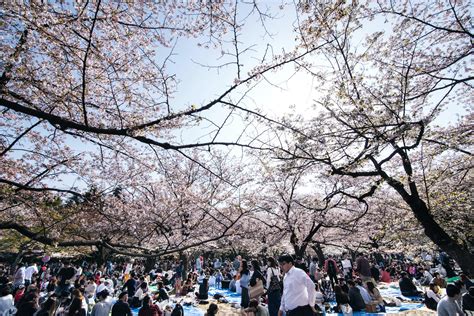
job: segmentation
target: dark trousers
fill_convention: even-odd
[[[250,300],[249,296],[249,292],[248,288],[242,287],[241,290],[241,307],[246,308],[249,306],[249,302]]]
[[[268,305],[269,315],[272,316],[277,316],[278,314],[279,309],[281,301],[281,294],[279,290],[275,290],[267,293],[268,299]]]
[[[314,316],[314,313],[309,304],[305,306],[300,306],[292,310],[289,310],[286,314],[286,316]]]

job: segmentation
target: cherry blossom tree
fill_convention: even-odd
[[[237,10],[237,5],[227,4],[196,3],[187,5],[176,3],[162,3],[151,6],[113,1],[99,1],[76,4],[13,3],[2,12],[3,41],[1,52],[0,104],[2,133],[0,139],[0,188],[2,196],[1,229],[13,229],[30,238],[50,245],[65,246],[101,246],[123,253],[135,252],[141,255],[164,254],[215,240],[229,234],[236,222],[249,208],[244,198],[236,193],[242,184],[227,169],[218,150],[210,150],[210,146],[231,145],[252,148],[251,141],[220,141],[218,137],[227,119],[221,122],[206,117],[206,111],[218,106],[232,113],[228,108],[238,104],[231,95],[241,87],[245,90],[258,75],[276,68],[287,60],[276,61],[244,76],[240,60],[248,50],[240,41],[240,29],[245,20]],[[172,71],[177,40],[195,40],[199,37],[198,47],[219,50],[230,59],[236,74],[221,92],[211,94],[202,104],[191,100],[185,105],[172,102],[178,91],[179,78]],[[203,121],[212,127],[203,140],[182,141],[177,135],[179,131],[199,126]],[[249,3],[247,13],[263,22],[271,16],[255,3]],[[144,232],[137,233],[140,226],[146,226]],[[234,169],[242,177],[245,173]]]
[[[470,133],[448,140],[435,137],[443,132],[437,125],[443,114],[459,104],[468,103],[472,90],[472,75],[468,66],[472,61],[472,53],[469,3],[436,1],[411,3],[402,1],[397,3],[361,4],[356,3],[306,4],[300,8],[303,15],[299,29],[301,45],[318,45],[322,42],[328,44],[301,63],[319,84],[320,97],[314,102],[318,113],[314,118],[292,125],[295,141],[290,147],[281,147],[280,158],[288,160],[314,161],[326,166],[333,175],[351,178],[360,183],[348,194],[354,194],[362,188],[379,188],[388,186],[400,196],[423,228],[425,234],[438,246],[454,258],[465,272],[473,274],[472,240],[460,239],[458,233],[443,226],[439,214],[448,214],[449,209],[445,203],[430,203],[430,192],[434,187],[430,180],[440,170],[451,169],[451,161],[466,160],[460,176],[455,172],[451,175],[467,185],[470,181],[472,158],[470,149],[471,143],[464,138]],[[436,161],[436,170],[427,170],[426,149],[434,144],[441,147],[444,152],[428,159]],[[363,29],[370,21],[392,23],[389,31]],[[342,17],[337,24],[325,23],[332,15]],[[456,135],[460,128],[454,127],[449,134]],[[469,195],[469,189],[464,185],[465,194]],[[460,225],[466,227],[467,223],[461,221]]]

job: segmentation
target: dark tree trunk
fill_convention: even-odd
[[[324,253],[320,243],[315,243],[312,247],[314,251],[315,251],[318,258],[318,263],[319,267],[322,267],[324,263],[325,259]]]
[[[26,243],[21,245],[18,253],[16,256],[14,261],[11,266],[11,275],[15,275],[17,268],[18,265],[21,261],[25,252],[29,245],[29,242]]]
[[[97,263],[98,268],[99,268],[104,265],[111,254],[112,253],[110,249],[100,245],[98,246],[97,247],[97,253],[96,257]]]
[[[156,261],[156,257],[147,257],[145,261],[145,271],[150,271],[155,265]]]
[[[419,198],[412,198],[408,201],[407,201],[415,216],[422,226],[426,235],[438,246],[457,262],[463,272],[470,276],[474,276],[474,254],[460,244],[454,239],[446,233],[446,232],[434,219],[424,201]]]
[[[180,261],[181,259],[183,269],[182,270],[181,277],[183,281],[183,282],[187,279],[187,275],[189,270],[189,258],[187,254],[183,252],[180,252],[179,255]]]

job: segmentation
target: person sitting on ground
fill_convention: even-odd
[[[324,294],[321,292],[320,287],[318,283],[315,283],[315,301],[316,307],[315,305],[316,310],[323,311],[325,310],[324,305]]]
[[[198,300],[207,300],[208,298],[208,292],[209,288],[208,283],[208,279],[206,278],[205,277],[202,281],[202,282],[199,287],[199,291],[196,296]]]
[[[146,282],[142,282],[140,285],[139,289],[136,291],[132,299],[131,307],[134,308],[142,306],[142,302],[144,298],[147,294],[148,288],[148,286]]]
[[[380,293],[380,292],[374,284],[370,281],[369,282],[368,280],[367,285],[368,292],[371,298],[369,305],[373,306],[374,304],[375,306],[377,311],[381,312],[385,312],[385,306],[384,301]]]
[[[348,292],[349,297],[350,305],[355,312],[365,310],[366,305],[364,300],[360,292],[359,288],[358,288],[353,280],[349,280],[347,283],[349,287],[349,294]]]
[[[243,310],[242,315],[245,316],[269,316],[269,312],[267,307],[260,305],[259,304],[258,300],[254,299],[251,299],[249,303],[249,307]]]
[[[128,303],[128,293],[126,292],[121,292],[118,297],[118,301],[113,305],[112,309],[111,316],[132,316],[132,312]]]
[[[390,273],[386,270],[388,269],[384,267],[384,268],[381,269],[381,277],[380,281],[386,283],[390,283],[391,279]]]
[[[111,304],[109,304],[106,300],[109,294],[108,290],[103,290],[103,291],[97,294],[97,299],[99,300],[94,306],[91,313],[91,316],[108,316],[112,308]]]
[[[420,296],[421,292],[417,289],[415,284],[413,282],[408,276],[406,272],[402,272],[401,274],[401,278],[399,281],[399,287],[402,295],[405,296]]]
[[[434,275],[434,279],[432,280],[435,284],[441,288],[446,288],[447,284],[446,280],[444,278],[439,272],[435,272]]]
[[[39,298],[39,297],[38,293],[34,292],[30,292],[25,294],[25,295],[20,301],[17,306],[17,314],[15,315],[22,316],[33,316],[39,308],[38,302]]]
[[[456,301],[460,293],[460,289],[453,284],[447,284],[446,290],[447,296],[440,300],[438,304],[437,309],[438,316],[447,316],[458,315],[463,316],[464,314],[460,307]]]
[[[439,294],[439,288],[432,282],[431,282],[424,296],[424,302],[427,308],[431,309],[436,311],[438,303],[441,299],[440,295]]]
[[[356,279],[356,287],[358,288],[363,299],[365,304],[368,305],[370,304],[372,300],[370,295],[366,288],[364,287],[361,279]],[[371,282],[373,281],[369,281],[367,282]]]
[[[206,316],[213,316],[217,315],[218,311],[218,306],[216,305],[217,304],[211,303],[208,308],[205,314],[203,315]]]
[[[335,285],[334,288],[336,303],[335,311],[339,313],[341,312],[341,309],[342,305],[345,305],[350,303],[350,300],[348,294],[342,291],[342,289],[339,285]]]
[[[162,310],[156,305],[152,303],[152,302],[151,298],[147,295],[143,298],[143,305],[140,309],[138,313],[138,316],[162,316],[163,314]]]
[[[180,295],[182,296],[186,296],[191,290],[192,292],[193,287],[192,280],[189,276],[188,278],[184,283],[181,288]]]
[[[0,290],[0,315],[4,315],[6,311],[11,311],[14,307],[14,301],[12,293],[12,289],[10,285],[8,284],[2,284]]]
[[[472,286],[468,289],[470,290],[462,296],[462,310],[465,311],[474,311],[474,286]]]
[[[52,296],[51,296],[44,302],[41,308],[35,315],[36,316],[50,316],[55,315],[57,301],[56,297]]]
[[[421,275],[421,277],[419,281],[421,285],[425,286],[430,284],[433,279],[433,277],[429,271],[421,267],[420,269],[419,267],[419,271]]]
[[[161,302],[165,300],[169,300],[169,296],[168,293],[164,287],[164,284],[162,282],[158,282],[158,301]]]
[[[237,276],[234,276],[232,280],[230,281],[229,286],[229,291],[232,292],[236,292],[236,286]]]

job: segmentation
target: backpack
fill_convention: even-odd
[[[270,278],[270,283],[268,288],[268,292],[281,291],[282,287],[279,279],[277,275],[274,274],[273,269],[272,270],[272,275]]]
[[[184,316],[184,311],[182,306],[180,305],[182,304],[177,303],[174,308],[171,314],[171,316]]]

